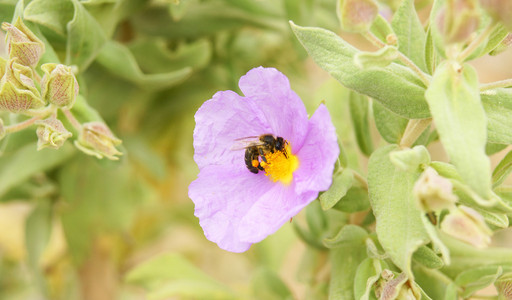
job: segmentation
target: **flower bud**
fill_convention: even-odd
[[[353,32],[364,32],[368,31],[372,24],[378,13],[378,7],[374,0],[338,0],[337,7],[337,13],[342,29],[346,31]]]
[[[413,193],[418,202],[418,203],[422,210],[427,212],[453,208],[457,200],[457,196],[453,192],[453,185],[448,179],[441,177],[432,167],[428,167],[416,182],[413,189]]]
[[[25,25],[19,17],[14,25],[4,22],[1,27],[7,32],[6,37],[8,54],[10,59],[17,57],[22,65],[33,67],[36,65],[44,52],[45,48],[44,43],[33,34]]]
[[[444,37],[445,42],[449,44],[466,42],[474,31],[477,29],[479,22],[479,15],[478,6],[475,0],[447,0],[446,5],[439,14],[437,18],[437,24]]]
[[[61,147],[68,138],[72,136],[71,132],[68,131],[64,126],[61,121],[53,117],[35,122],[38,127],[36,131],[38,138],[37,150],[40,150],[44,148],[48,148],[57,149]]]
[[[512,299],[512,273],[508,273],[503,275],[494,283],[494,284],[496,288],[498,291],[498,300],[507,300]]]
[[[482,7],[487,10],[487,11],[491,16],[493,18],[497,21],[501,21],[509,31],[512,30],[512,1],[508,0],[480,0]]]
[[[460,240],[468,243],[476,247],[481,248],[487,247],[490,244],[492,232],[486,224],[483,217],[477,212],[475,210],[465,206],[460,206],[451,211],[443,220],[441,224],[441,230],[450,235]]]
[[[15,113],[21,113],[27,110],[40,108],[46,104],[40,99],[40,94],[33,81],[33,74],[31,68],[21,64],[18,61],[16,57],[7,62],[3,76],[0,82],[0,110],[6,110]]]
[[[59,107],[69,109],[73,106],[79,91],[78,83],[70,67],[60,64],[48,63],[41,66],[41,68],[45,73],[41,82],[41,93],[44,100]]]
[[[121,140],[113,136],[109,128],[104,124],[100,122],[91,122],[83,124],[81,133],[77,141],[75,141],[75,146],[87,154],[95,156],[100,159],[104,157],[113,160],[117,160],[116,155],[123,155],[114,147],[121,144]]]

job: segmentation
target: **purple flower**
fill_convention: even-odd
[[[189,196],[195,204],[195,214],[199,219],[206,237],[217,244],[223,249],[234,252],[244,252],[254,243],[258,242],[276,231],[308,204],[317,198],[319,191],[327,190],[331,186],[333,169],[339,153],[336,134],[327,109],[321,104],[309,121],[306,110],[300,98],[291,89],[287,77],[275,69],[259,67],[251,70],[239,80],[239,86],[245,96],[241,96],[232,91],[220,91],[202,105],[195,115],[194,145],[195,151],[194,158],[200,170],[198,177],[189,187]],[[240,140],[249,137],[255,137],[255,143],[263,144],[256,138],[266,134],[284,138],[284,144],[280,146],[276,144],[273,149],[261,146],[263,152],[256,152],[253,161],[257,174],[250,171],[244,160],[247,149],[239,146]]]

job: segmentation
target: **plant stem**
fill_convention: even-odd
[[[430,81],[426,74],[422,71],[420,70],[418,66],[416,66],[414,62],[409,59],[409,58],[399,51],[398,52],[398,57],[402,63],[403,63],[416,73],[420,78],[426,87],[428,87],[430,83]],[[367,32],[362,35],[375,46],[379,48],[383,48],[387,45],[384,43],[379,39],[372,33],[371,32]]]
[[[500,81],[492,82],[480,85],[480,91],[488,90],[492,89],[509,87],[512,86],[512,79],[506,79]]]
[[[69,109],[62,109],[63,114],[65,115],[68,120],[69,120],[73,127],[79,131],[81,131],[82,126],[81,125],[71,112]]]
[[[461,52],[457,58],[457,60],[461,63],[471,55],[480,45],[493,31],[498,25],[498,23],[496,23],[492,22]]]
[[[411,147],[413,144],[430,124],[432,120],[432,118],[429,118],[425,119],[411,119],[408,123],[404,133],[400,142],[400,146],[403,147]]]
[[[361,175],[357,172],[353,170],[352,171],[354,178],[355,179],[362,185],[360,186],[366,190],[368,190],[368,184],[366,179]]]
[[[37,116],[22,122],[8,126],[5,127],[5,132],[7,133],[11,133],[20,131],[34,124],[34,123],[42,118],[41,116]]]

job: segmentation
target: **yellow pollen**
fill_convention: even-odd
[[[261,165],[265,170],[266,176],[269,176],[272,181],[275,182],[280,181],[285,184],[289,184],[293,178],[293,172],[298,168],[299,162],[297,157],[291,153],[291,146],[287,143],[283,151],[276,151],[273,153],[269,153],[265,155],[266,163],[262,161]]]

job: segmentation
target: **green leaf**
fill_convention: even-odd
[[[316,201],[306,206],[306,219],[307,223],[312,235],[320,239],[324,234],[328,227],[327,220],[325,214],[322,209],[318,201]]]
[[[209,299],[235,299],[235,296],[229,289],[212,278],[193,265],[180,255],[172,253],[166,253],[144,262],[136,266],[128,272],[125,278],[127,283],[144,287],[148,290],[148,299],[157,300],[162,299],[167,299],[176,297],[180,298],[205,299],[205,297]]]
[[[426,71],[425,60],[424,61],[425,53],[425,43],[426,37],[425,32],[416,12],[414,4],[414,0],[404,0],[394,15],[391,24],[398,39],[398,50],[404,54],[414,62],[421,70]]]
[[[393,143],[398,144],[402,137],[406,127],[408,123],[408,119],[402,117],[392,112],[376,101],[372,101],[372,105],[374,117],[375,122],[377,129],[383,138],[389,143]]]
[[[402,116],[409,118],[428,118],[430,114],[424,95],[425,88],[419,77],[409,69],[401,65],[394,63],[385,68],[362,70],[354,63],[354,57],[359,51],[332,32],[321,28],[297,26],[291,22],[292,29],[309,54],[317,64],[346,87],[368,96],[380,102],[388,109]]]
[[[431,269],[419,264],[415,264],[413,269],[415,274],[415,282],[424,289],[427,294],[433,299],[445,299],[445,295],[447,290],[449,286],[453,284],[452,279],[448,277],[439,270],[437,269]],[[446,298],[446,300],[451,300],[458,299],[454,296],[450,298]],[[456,285],[453,286],[457,287]]]
[[[419,176],[419,172],[413,173],[401,171],[392,164],[389,158],[389,153],[400,148],[396,145],[388,145],[375,151],[370,158],[368,165],[368,181],[370,200],[376,220],[376,231],[382,246],[396,266],[406,273],[407,276],[412,279],[413,275],[411,269],[411,257],[417,248],[425,244],[429,241],[429,237],[424,227],[421,217],[422,213],[418,208],[412,193],[413,186]]]
[[[5,152],[0,158],[0,196],[4,195],[8,191],[15,186],[23,182],[36,173],[49,170],[61,164],[72,156],[76,152],[69,142],[67,143],[57,151],[52,149],[44,149],[38,152],[36,142],[33,142],[11,152]]]
[[[67,32],[66,24],[73,18],[74,12],[74,6],[71,0],[54,0],[50,1],[42,0],[32,0],[27,6],[24,11],[24,18],[32,22],[45,26],[61,36],[65,36]]]
[[[364,188],[356,186],[353,186],[347,191],[345,196],[341,198],[333,208],[341,211],[350,213],[364,211],[370,208],[370,204],[368,195],[368,191]]]
[[[192,70],[188,66],[179,70],[166,73],[152,74],[143,74],[133,56],[126,46],[113,41],[108,41],[99,54],[97,58],[98,63],[99,63],[111,72],[116,75],[137,84],[142,87],[150,89],[163,89],[173,86],[182,81],[189,76]]]
[[[433,250],[426,246],[421,246],[414,252],[413,256],[413,260],[431,269],[438,269],[444,266],[444,262],[443,261]]]
[[[491,143],[487,143],[486,146],[486,153],[489,157],[490,156],[501,151],[507,147],[507,145],[505,144],[499,144]]]
[[[324,245],[329,248],[337,248],[347,246],[352,246],[358,244],[365,245],[365,241],[368,236],[368,232],[364,229],[356,225],[348,224],[343,226],[336,236],[331,238],[327,238],[323,240]]]
[[[452,162],[465,182],[469,185],[481,196],[485,199],[490,198],[490,161],[485,153],[487,120],[480,100],[477,75],[475,70],[469,65],[465,65],[459,74],[456,64],[444,63],[438,67],[426,95],[441,141]]]
[[[253,295],[258,299],[281,300],[292,300],[293,296],[291,292],[275,271],[267,268],[262,268],[254,272],[255,274],[252,280],[252,285]]]
[[[487,116],[488,122],[487,126],[488,128],[488,142],[492,143],[505,144],[509,145],[512,144],[512,118],[509,117],[512,115],[512,88],[500,88],[498,89],[488,90],[481,92],[481,100]]]
[[[66,25],[67,31],[66,60],[66,65],[76,65],[80,71],[84,71],[96,57],[106,42],[107,39],[101,27],[94,18],[89,13],[78,0],[72,0],[74,11],[73,19]]]
[[[486,209],[484,209],[477,207],[473,207],[484,219],[487,224],[494,226],[498,228],[503,229],[508,228],[509,224],[509,220],[507,214],[505,213],[497,212],[493,212]]]
[[[488,39],[488,41],[484,49],[480,55],[484,55],[491,52],[491,55],[493,55],[492,51],[498,47],[501,43],[507,36],[509,32],[508,31],[504,26],[500,25],[493,30]]]
[[[355,63],[358,67],[362,69],[373,68],[382,68],[386,67],[391,64],[393,60],[397,59],[399,54],[397,48],[393,46],[386,46],[374,52],[359,52],[355,54],[354,59]]]
[[[390,161],[398,168],[403,171],[410,172],[415,172],[422,171],[422,166],[429,164],[431,161],[429,152],[424,146],[420,145],[412,148],[395,151],[390,153]]]
[[[373,144],[371,138],[370,128],[369,121],[369,99],[365,96],[357,93],[353,91],[349,91],[349,105],[351,118],[355,133],[357,143],[362,153],[368,156],[373,152]]]
[[[329,190],[320,194],[319,199],[321,206],[323,210],[327,210],[331,208],[346,195],[348,189],[352,186],[353,182],[353,172],[349,169],[346,168],[341,171],[336,172],[333,177],[333,181]]]
[[[367,258],[361,262],[356,271],[354,282],[354,299],[366,300],[371,299],[376,299],[375,295],[376,294],[372,293],[373,285],[379,280],[382,270],[388,268],[385,262],[375,259]]]
[[[436,49],[433,44],[433,40],[431,30],[431,28],[429,27],[426,34],[425,49],[425,62],[428,74],[433,74],[438,63],[437,60],[437,56]]]
[[[370,32],[376,36],[381,41],[386,44],[387,42],[387,37],[390,35],[395,35],[393,29],[389,23],[384,17],[379,14],[378,14],[370,28]]]
[[[493,187],[500,186],[503,182],[512,171],[512,151],[510,151],[500,162],[496,167],[493,172],[492,177]]]
[[[331,278],[329,286],[329,299],[354,299],[354,281],[357,269],[360,264],[366,257],[365,245],[360,236],[362,234],[361,229],[367,235],[366,231],[360,227],[346,227],[345,225],[346,230],[342,230],[339,235],[345,236],[345,244],[339,244],[340,247],[330,250],[331,272]],[[352,238],[352,242],[348,241]],[[354,225],[346,225],[350,226]]]
[[[173,52],[168,48],[167,41],[163,39],[142,39],[130,45],[130,50],[142,70],[147,73],[165,73],[178,70],[189,67],[195,70],[205,67],[210,61],[212,54],[211,43],[205,39],[200,39],[190,43],[180,43]]]
[[[503,272],[503,268],[499,266],[485,266],[461,272],[455,279],[455,283],[463,288],[463,291],[461,295],[463,298],[467,298],[474,294],[475,292],[484,288],[494,283],[499,277]]]

